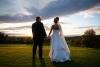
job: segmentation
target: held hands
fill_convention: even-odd
[[[50,35],[49,36],[48,34],[47,39],[50,39]]]
[[[51,35],[46,36],[49,38],[50,36]]]
[[[50,39],[50,36],[46,36],[45,39],[46,40]]]

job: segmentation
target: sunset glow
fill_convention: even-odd
[[[0,3],[0,32],[3,32],[11,36],[32,36],[31,27],[32,23],[36,22],[35,21],[35,17],[38,16],[42,16],[42,21],[46,30],[47,33],[47,35],[50,30],[50,28],[53,23],[53,18],[57,16],[61,19],[60,20],[59,23],[61,24],[64,34],[64,35],[68,36],[81,35],[88,29],[92,29],[91,28],[95,30],[97,35],[100,35],[100,0],[95,1],[93,0],[86,1],[88,0],[81,1],[81,0],[76,2],[77,4],[73,3],[76,1],[66,0],[41,0],[41,3],[40,0],[16,0],[12,1],[2,0]],[[88,2],[88,6],[87,4]],[[92,7],[89,7],[90,6]]]

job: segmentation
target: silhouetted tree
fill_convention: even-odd
[[[92,29],[88,29],[90,30],[86,30],[84,33],[84,36],[95,36],[96,34],[94,30]]]
[[[0,32],[0,43],[2,43],[6,42],[6,37],[7,39],[8,35],[2,32]]]
[[[90,30],[86,30],[82,36],[82,44],[87,47],[91,47],[95,48],[99,47],[98,43],[97,42],[96,34],[94,30],[92,29],[88,29]],[[98,45],[98,46],[97,47],[97,45]]]

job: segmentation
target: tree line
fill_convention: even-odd
[[[89,29],[85,31],[83,35],[79,36],[71,37],[65,37],[66,41],[67,41],[68,45],[74,46],[85,47],[98,48],[100,48],[100,35],[96,35],[95,31],[93,29]],[[33,44],[33,42],[32,37],[20,37],[10,36],[2,32],[0,32],[0,43],[3,44],[15,44],[13,43],[18,44]],[[44,42],[49,44],[50,40],[51,39],[47,40]]]
[[[100,35],[96,35],[95,31],[92,29],[88,29],[90,30],[86,30],[83,35],[74,37],[67,38],[67,42],[68,40],[70,44],[74,46],[85,47],[98,48],[100,48]]]
[[[9,36],[6,34],[2,32],[0,32],[0,43],[3,44],[31,44],[32,42],[32,37],[22,37],[18,36],[20,37],[14,36]]]

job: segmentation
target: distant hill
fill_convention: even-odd
[[[0,43],[7,44],[13,44],[11,43],[15,44],[13,43],[18,44],[33,44],[33,42],[32,37],[21,37],[9,36],[3,33],[0,33]],[[81,47],[79,46],[83,47],[85,46],[82,42],[82,36],[67,36],[66,38],[65,36],[66,42],[67,40],[68,45],[74,46],[78,46]],[[96,43],[92,45],[96,47],[100,47],[100,35],[96,35],[95,38],[95,40],[89,41],[89,42],[93,43],[91,42]],[[46,40],[45,39],[45,43],[49,43],[50,41],[50,39]],[[93,42],[93,41],[94,41],[95,42]],[[99,46],[97,46],[97,45],[98,45]]]

